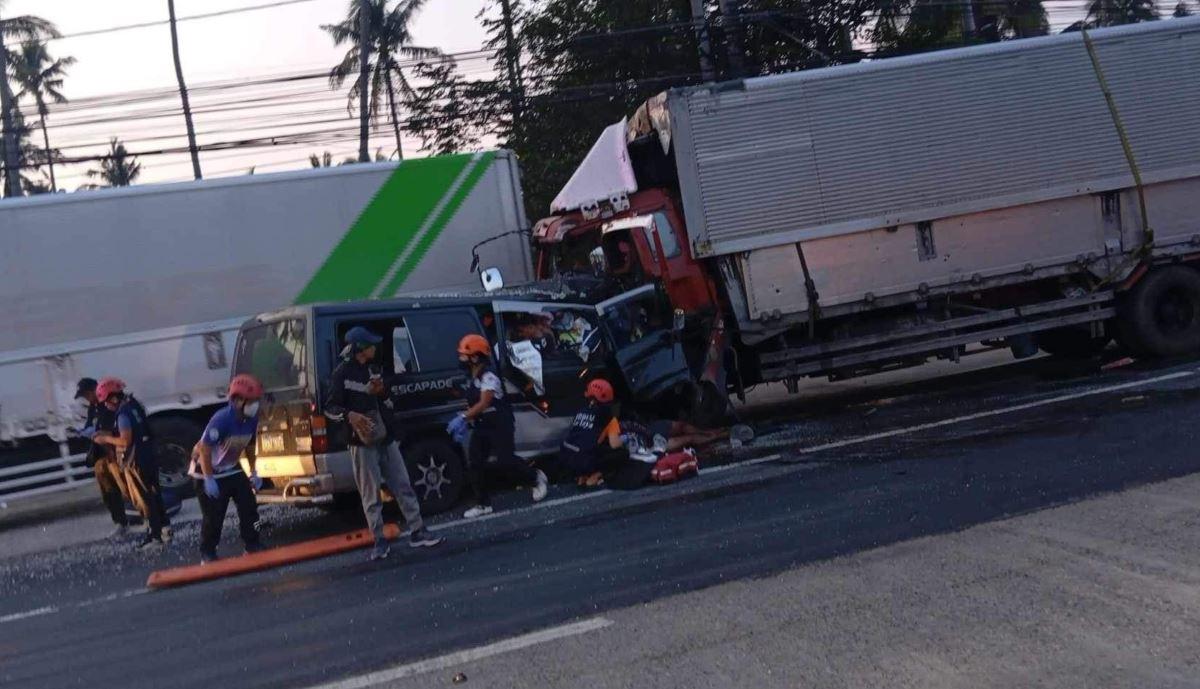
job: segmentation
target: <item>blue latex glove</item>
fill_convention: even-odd
[[[446,428],[447,433],[457,442],[461,443],[465,441],[469,424],[464,415],[460,414],[449,422]]]
[[[209,476],[203,479],[204,487],[204,491],[209,498],[216,499],[220,497],[220,490],[217,481],[214,477]]]
[[[263,486],[263,481],[256,472],[252,472],[249,477],[252,486],[255,492],[257,492],[261,490]]]

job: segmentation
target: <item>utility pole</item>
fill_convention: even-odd
[[[723,17],[723,24],[726,28],[725,34],[726,48],[729,64],[729,71],[728,78],[738,79],[744,76],[745,72],[743,49],[743,28],[740,15],[741,0],[719,0],[719,9]]]
[[[519,128],[524,102],[523,78],[521,73],[519,47],[516,42],[514,27],[514,18],[512,10],[512,0],[501,0],[502,16],[505,38],[505,56],[509,79],[511,116],[514,130]]]
[[[360,125],[360,138],[359,161],[365,163],[370,161],[369,146],[369,85],[371,34],[370,11],[370,0],[360,0],[359,35],[360,65],[359,89]]]
[[[169,19],[175,71],[180,92],[190,153],[193,167],[194,179],[201,180],[202,176],[194,127],[187,88],[182,68],[174,0],[168,0]]]
[[[693,25],[698,45],[700,71],[703,82],[710,82],[716,80],[712,62],[712,48],[708,30],[708,25],[704,7],[703,0],[691,0],[691,6]]]
[[[8,80],[6,70],[0,77],[0,107],[2,114],[4,152],[5,184],[5,197],[18,197],[22,195],[20,170],[19,144],[15,125],[15,118],[13,112],[15,104]],[[8,52],[4,42],[3,27],[3,22],[0,22],[0,65],[8,65]]]

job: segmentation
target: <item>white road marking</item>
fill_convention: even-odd
[[[1183,371],[1138,381],[1102,387],[1017,405],[950,418],[939,421],[920,424],[914,426],[876,433],[794,450],[795,454],[810,454],[923,431],[1036,408],[1112,392],[1141,387],[1155,383],[1195,376],[1198,371]]]
[[[58,608],[50,606],[40,608],[28,611],[6,615],[0,618],[0,623],[6,623],[38,616],[57,612]]]
[[[309,689],[365,689],[401,679],[448,668],[515,651],[555,640],[584,634],[611,626],[613,622],[605,618],[599,617],[574,623],[553,627],[479,647],[403,665],[389,669],[317,686]]]

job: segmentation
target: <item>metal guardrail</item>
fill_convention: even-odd
[[[79,488],[81,482],[86,482],[92,476],[92,470],[84,465],[86,457],[85,453],[52,459],[21,464],[0,469],[0,504],[31,497]]]

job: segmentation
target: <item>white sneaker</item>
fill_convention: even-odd
[[[463,517],[466,519],[475,519],[490,514],[495,510],[490,506],[482,505],[478,505],[465,511]]]
[[[536,483],[532,490],[532,498],[534,502],[539,502],[547,497],[548,491],[548,479],[542,470],[537,470]]]
[[[173,537],[173,532],[172,527],[168,525],[164,525],[161,529],[161,538],[164,544],[171,544]]]

